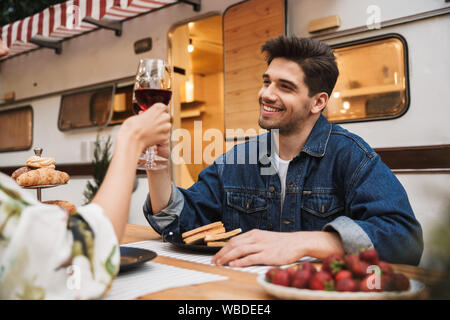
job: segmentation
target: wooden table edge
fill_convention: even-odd
[[[243,300],[258,300],[277,299],[266,293],[264,289],[257,283],[257,274],[232,269],[224,267],[208,265],[159,255],[152,261],[159,263],[192,270],[220,275],[229,277],[225,280],[168,289],[153,293],[144,295],[137,299],[188,300],[196,300],[200,299],[215,300],[224,300],[219,291],[217,296],[214,288],[219,284],[223,287],[225,291],[236,287],[241,289],[239,293],[234,298],[228,294],[225,294],[226,299]],[[393,264],[394,271],[403,273],[411,279],[419,281],[425,284],[427,288],[444,278],[447,274],[440,270],[428,269],[409,265],[399,264]],[[132,243],[150,240],[160,240],[161,236],[150,226],[144,226],[133,224],[127,224],[124,237],[120,244],[124,245]],[[200,292],[205,289],[208,296],[203,296]]]

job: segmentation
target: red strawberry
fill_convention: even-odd
[[[324,259],[321,270],[329,273],[333,275],[340,271],[343,268],[344,264],[344,260],[342,256],[338,254],[331,254]]]
[[[382,287],[383,287],[385,291],[393,291],[393,285],[392,276],[389,274],[382,274],[381,280],[382,282]]]
[[[306,270],[304,269],[311,271],[313,273],[317,272],[316,271],[316,269],[310,261],[305,261],[307,262],[304,262],[300,264],[299,265],[298,270]]]
[[[394,273],[394,271],[391,265],[388,263],[384,261],[379,261],[378,264],[382,273],[382,274],[386,275],[390,275]]]
[[[366,262],[370,264],[370,265],[374,265],[378,264],[379,260],[379,256],[377,251],[376,250],[372,248],[373,249],[367,249],[363,251],[361,251],[359,255],[360,259],[361,260]]]
[[[354,264],[360,261],[359,256],[360,255],[350,254],[344,258],[345,267],[349,270],[351,270],[353,265]]]
[[[409,279],[403,274],[399,273],[395,273],[393,274],[392,275],[392,282],[393,290],[402,291],[408,290],[410,288],[410,284]]]
[[[315,273],[310,280],[308,285],[311,290],[325,290],[330,291],[334,290],[334,281],[330,273],[322,271]]]
[[[276,267],[272,268],[270,268],[266,273],[265,275],[266,281],[271,282],[272,282],[272,279],[275,274],[276,273],[280,270],[281,270],[280,268]]]
[[[275,284],[285,286],[289,286],[290,284],[290,277],[289,272],[285,269],[281,269],[273,275],[272,279],[272,283]]]
[[[299,288],[306,288],[308,287],[308,283],[312,276],[317,272],[315,268],[311,262],[307,261],[306,262],[299,264],[298,270],[296,274],[294,276],[292,280],[291,286]]]
[[[309,281],[314,273],[309,269],[304,269],[297,271],[292,280],[291,285],[293,287],[299,288],[302,289],[309,287],[308,286]]]
[[[295,265],[288,267],[286,270],[288,271],[291,282],[294,277],[298,269],[298,266],[296,265]]]
[[[378,284],[376,280],[377,275],[374,273],[375,274],[370,274],[365,277],[364,278],[360,283],[360,291],[369,292],[378,292],[382,291],[381,288],[381,278]]]
[[[375,292],[390,291],[391,289],[391,278],[389,275],[381,276],[379,280],[375,279],[378,275],[375,273],[368,275],[361,281],[360,285],[360,289],[361,291],[370,292]]]
[[[349,278],[342,278],[336,281],[336,290],[341,292],[343,291],[354,292],[359,290],[359,284],[356,280]]]
[[[336,282],[337,281],[343,279],[351,279],[352,277],[352,273],[348,270],[340,270],[334,277]]]
[[[365,262],[361,261],[357,261],[359,262],[355,262],[350,269],[354,277],[358,278],[362,278],[366,276],[367,274],[367,269],[369,266],[369,264]]]

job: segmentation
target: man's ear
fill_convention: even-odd
[[[318,92],[314,97],[314,103],[311,108],[311,112],[314,114],[320,113],[326,106],[329,98],[328,94],[325,92]]]

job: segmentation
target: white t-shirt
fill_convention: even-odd
[[[280,178],[281,186],[281,208],[283,208],[285,195],[286,185],[286,178],[290,160],[285,160],[281,159],[277,153],[274,153],[274,165],[277,171]]]

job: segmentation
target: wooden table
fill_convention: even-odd
[[[233,270],[219,266],[211,266],[182,260],[163,256],[157,256],[153,261],[159,263],[199,271],[226,276],[227,280],[187,286],[183,287],[168,289],[142,296],[138,299],[175,300],[261,300],[274,299],[274,297],[267,294],[256,282],[257,274]],[[442,272],[434,270],[430,270],[407,265],[393,265],[395,271],[403,273],[412,279],[420,281],[429,286],[442,277]],[[160,235],[158,234],[150,227],[128,224],[126,228],[125,235],[120,244],[124,244],[141,241],[161,239]]]

